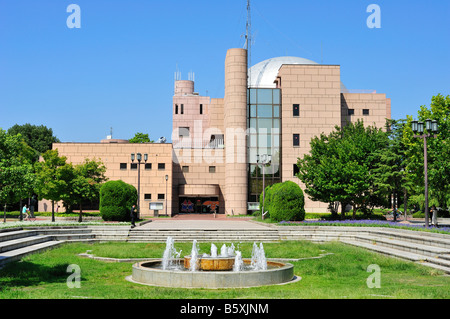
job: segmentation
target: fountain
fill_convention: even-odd
[[[254,242],[251,258],[242,258],[242,253],[232,243],[230,246],[222,245],[219,255],[216,245],[211,244],[210,254],[201,254],[196,240],[193,241],[190,255],[180,258],[182,252],[175,249],[173,238],[167,237],[166,246],[162,260],[140,262],[133,265],[132,275],[126,278],[133,282],[156,286],[190,288],[239,288],[278,284],[291,282],[295,278],[292,264],[271,261],[267,261],[262,243],[258,245]]]

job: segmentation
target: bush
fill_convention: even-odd
[[[269,212],[270,218],[275,221],[297,221],[305,219],[304,200],[304,195],[300,187],[295,182],[287,181],[286,182],[274,184],[266,188],[264,204],[264,210]],[[262,203],[262,194],[260,197],[260,206]]]
[[[137,191],[135,187],[120,180],[117,181],[109,181],[103,184],[100,190],[100,213],[104,221],[126,221],[130,220],[130,207],[137,202]]]

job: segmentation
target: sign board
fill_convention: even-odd
[[[164,206],[164,203],[162,202],[150,202],[149,205],[149,209],[152,210],[163,210]]]
[[[258,202],[248,202],[248,210],[250,210],[255,211],[260,209],[260,207],[259,209],[260,203]]]

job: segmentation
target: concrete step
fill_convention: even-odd
[[[55,241],[47,241],[44,242],[25,247],[20,248],[8,251],[0,254],[0,267],[3,267],[6,263],[19,260],[25,256],[31,254],[44,251],[58,246],[63,242]]]
[[[409,252],[372,243],[364,242],[357,240],[341,240],[341,242],[351,245],[360,247],[386,255],[415,262],[441,270],[447,273],[450,273],[450,264],[445,260],[439,258],[435,258],[415,253]]]
[[[52,238],[48,236],[45,236],[37,235],[35,236],[29,236],[13,239],[6,241],[0,242],[0,253],[2,253],[29,246],[45,242],[52,240]]]
[[[38,232],[34,231],[24,230],[13,230],[15,231],[4,232],[0,233],[0,242],[5,242],[11,240],[18,239],[31,236],[36,236]]]
[[[430,245],[433,243],[425,244],[419,244],[414,242],[408,241],[404,241],[400,236],[400,239],[386,238],[381,237],[377,236],[355,236],[354,239],[361,241],[380,245],[405,251],[427,256],[434,257],[443,254],[450,254],[450,248],[446,248],[434,246]]]

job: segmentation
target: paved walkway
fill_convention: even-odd
[[[216,219],[213,215],[203,215],[177,215],[176,217],[164,219],[165,218],[152,219],[152,221],[141,226],[135,227],[138,229],[178,229],[176,230],[185,229],[250,229],[266,229],[270,227],[259,223],[251,222],[251,217],[247,218],[245,217],[233,218],[229,218],[223,215],[216,215]]]

